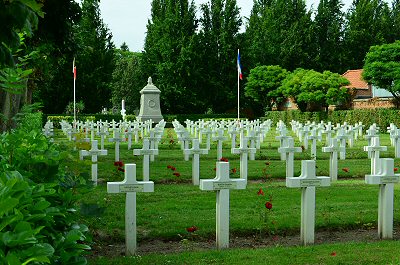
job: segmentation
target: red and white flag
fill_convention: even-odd
[[[75,59],[74,57],[73,64],[73,71],[72,71],[74,75],[74,80],[76,80],[76,70]]]

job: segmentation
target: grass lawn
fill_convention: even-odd
[[[199,187],[191,185],[191,161],[184,161],[180,145],[175,138],[172,129],[167,129],[159,146],[159,154],[150,167],[150,180],[155,182],[155,193],[137,193],[137,212],[138,244],[144,241],[155,239],[177,241],[206,241],[215,238],[215,192],[200,191]],[[233,190],[230,194],[230,229],[231,237],[265,237],[269,235],[299,235],[300,219],[300,189],[290,189],[285,187],[285,161],[280,161],[280,156],[277,150],[279,142],[275,140],[275,132],[271,131],[253,161],[249,161],[248,184],[246,190]],[[207,263],[222,264],[297,264],[400,264],[399,240],[363,243],[347,243],[325,244],[307,247],[270,247],[262,249],[233,249],[225,251],[194,251],[172,254],[148,254],[134,258],[100,258],[91,260],[93,264],[203,264]],[[364,184],[364,175],[370,173],[370,161],[362,148],[368,144],[365,139],[359,139],[353,148],[347,148],[346,160],[339,160],[339,181],[326,188],[316,188],[316,231],[364,229],[375,229],[377,222],[378,186]],[[86,223],[94,234],[95,244],[124,244],[124,222],[125,196],[121,194],[107,194],[105,181],[122,181],[123,175],[114,165],[114,146],[107,142],[106,147],[109,153],[107,157],[99,157],[99,185],[89,192],[77,191],[84,212],[93,214],[82,214],[82,222]],[[216,146],[213,143],[211,153],[200,157],[200,175],[202,179],[215,178]],[[64,161],[65,165],[78,174],[89,176],[91,160],[78,161],[78,151],[70,151],[71,156]],[[135,157],[132,150],[127,151],[127,143],[122,143],[120,156],[123,163],[137,163],[137,179],[142,179],[142,157]],[[318,142],[317,175],[329,175],[329,154],[320,152],[324,142]],[[229,159],[231,169],[239,167],[239,156],[230,154],[230,141],[225,141],[223,156]],[[395,184],[394,220],[395,224],[400,224],[400,203],[399,194],[400,184]],[[301,160],[310,159],[309,149],[295,155],[295,176],[299,176]],[[381,134],[381,144],[388,146],[388,152],[382,152],[382,157],[394,157],[394,148],[390,146],[389,135]],[[199,227],[194,236],[185,229],[192,226]],[[273,206],[272,210],[265,209],[264,203],[271,200]],[[59,136],[56,141],[66,143],[64,137]],[[400,167],[400,160],[395,158],[395,167]],[[133,148],[141,148],[141,143],[133,144]],[[263,189],[264,195],[257,195],[259,189]],[[167,168],[168,164],[175,167],[176,171]],[[173,172],[180,172],[180,177],[173,176]],[[72,148],[67,143],[64,148]],[[302,146],[298,141],[295,146]],[[239,177],[237,172],[234,177]]]

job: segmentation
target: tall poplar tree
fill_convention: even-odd
[[[316,47],[315,70],[323,72],[322,71],[328,70],[334,72],[341,73],[345,71],[343,64],[343,59],[344,45],[343,41],[344,33],[344,25],[345,21],[344,14],[341,10],[343,6],[342,0],[320,0],[314,21],[313,32],[314,39],[316,43]]]
[[[163,113],[181,113],[196,112],[196,87],[193,86],[192,72],[196,70],[192,66],[192,60],[194,51],[192,47],[197,27],[196,17],[195,16],[196,10],[193,0],[190,4],[188,0],[152,0],[151,18],[148,22],[142,63],[144,73],[153,78],[153,82],[158,86],[161,91],[161,106]]]
[[[364,58],[370,47],[371,46],[390,42],[392,29],[390,15],[390,10],[387,3],[382,0],[354,0],[347,14],[347,25],[345,33],[346,61],[349,69],[357,69],[362,68]]]
[[[112,80],[112,74],[115,66],[114,55],[114,45],[112,41],[112,35],[101,19],[98,0],[84,0],[82,4],[82,18],[77,29],[77,38],[79,45],[79,49],[76,55],[77,77],[76,84],[76,97],[77,101],[83,100],[85,107],[85,112],[90,113],[96,113],[100,112],[102,108],[111,106],[111,91],[110,84]],[[70,98],[72,102],[73,94],[71,88]],[[71,72],[72,70],[72,60],[71,62]]]
[[[201,95],[209,104],[209,111],[220,113],[236,107],[237,75],[237,50],[239,47],[239,31],[241,24],[241,20],[236,0],[214,0],[201,5],[201,18],[200,16],[201,29],[199,33],[200,50],[198,50],[198,54],[204,64],[199,70],[203,78],[200,82],[201,91]]]

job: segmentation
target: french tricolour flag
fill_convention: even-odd
[[[238,73],[240,80],[243,80],[243,76],[241,68],[240,58],[240,54],[238,49],[237,63],[238,71]]]
[[[76,80],[76,70],[75,59],[74,57],[73,64],[73,68],[74,80]]]

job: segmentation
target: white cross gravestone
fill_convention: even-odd
[[[286,186],[290,188],[302,188],[301,205],[301,240],[304,245],[313,244],[314,242],[315,218],[315,187],[319,187],[330,186],[330,178],[325,176],[316,176],[315,167],[316,169],[316,164],[315,160],[303,160],[302,163],[301,173],[300,177],[287,178]]]
[[[200,180],[200,189],[208,191],[217,191],[216,194],[216,240],[217,248],[220,249],[229,248],[229,189],[246,189],[246,180],[242,179],[230,179],[229,174],[229,162],[216,162],[216,176],[214,179]]]
[[[326,134],[326,143],[329,144],[331,140],[332,136],[332,135],[335,131],[334,132],[333,127],[331,123],[332,122],[328,122],[328,123],[329,124],[325,125],[325,129],[321,131],[323,132],[322,133]]]
[[[364,146],[364,151],[366,151],[371,154],[371,174],[376,175],[380,170],[380,152],[383,151],[387,151],[387,147],[385,146],[380,146],[380,142],[379,137],[375,137],[371,139],[372,143],[371,146]]]
[[[393,143],[395,150],[395,158],[400,158],[400,129],[396,129],[394,133],[393,134],[392,139],[393,137]]]
[[[133,151],[133,155],[143,155],[143,180],[145,181],[149,181],[150,169],[150,155],[158,155],[158,149],[150,149],[150,144],[148,139],[146,137],[143,141],[143,145],[142,149],[134,149]]]
[[[378,210],[378,233],[381,239],[393,239],[393,222],[394,200],[394,184],[399,182],[400,174],[394,174],[394,159],[384,158],[380,160],[380,172],[376,174],[366,175],[365,180],[366,184],[372,184],[379,185]]]
[[[89,151],[85,150],[81,150],[80,153],[80,158],[82,161],[84,157],[87,156],[92,156],[92,165],[91,170],[92,182],[93,180],[95,187],[97,184],[97,175],[98,170],[97,163],[97,156],[101,155],[102,156],[108,155],[107,154],[107,150],[99,150],[98,148],[98,144],[97,140],[93,140],[91,144],[91,148]]]
[[[335,138],[331,138],[331,140],[329,144],[329,146],[325,147],[322,148],[322,152],[330,153],[329,168],[329,174],[332,182],[333,181],[337,181],[338,171],[338,152],[342,152],[344,148],[339,146],[339,141]]]
[[[238,148],[232,148],[231,151],[232,154],[240,154],[240,177],[241,179],[245,179],[247,182],[248,170],[248,154],[255,153],[256,153],[256,148],[248,148],[248,143],[247,138],[242,135],[240,139],[240,147]]]
[[[217,141],[217,160],[220,160],[222,157],[223,141],[227,140],[228,139],[225,135],[224,137],[224,131],[223,129],[219,129],[218,132],[218,136],[214,137],[213,136],[213,141]]]
[[[101,149],[104,149],[104,140],[107,135],[109,135],[108,128],[108,127],[104,125],[103,127],[102,125],[98,134],[99,136],[100,134],[101,144]]]
[[[286,142],[286,146],[285,146],[278,148],[278,152],[284,155],[285,155],[286,165],[286,178],[294,177],[294,153],[297,152],[302,152],[302,148],[300,147],[294,147],[294,141],[292,137],[289,137]]]
[[[346,140],[348,139],[348,135],[346,135],[344,129],[340,128],[339,127],[336,138],[338,139],[340,143],[340,147],[343,147],[340,152],[339,155],[340,160],[345,160],[346,156]]]
[[[311,134],[307,136],[308,139],[312,141],[311,146],[311,157],[315,160],[316,160],[317,154],[317,140],[321,140],[321,136],[318,136],[317,130],[315,128],[311,130]]]
[[[184,149],[184,154],[188,156],[193,154],[192,163],[192,181],[193,185],[199,185],[200,173],[200,163],[199,156],[204,154],[208,154],[208,149],[200,149],[199,143],[199,139],[192,139],[192,148],[190,149]]]
[[[127,256],[131,256],[136,253],[137,243],[136,215],[136,192],[154,192],[154,183],[151,181],[136,181],[136,164],[125,164],[125,176],[124,181],[120,182],[107,182],[107,193],[126,193],[125,218],[125,231],[126,253]]]
[[[149,138],[148,136],[147,138],[150,143],[150,148],[158,150],[158,142],[161,138],[161,136],[156,134],[152,129],[150,132]],[[150,161],[154,161],[156,155],[152,154],[150,156]]]
[[[187,133],[183,133],[178,139],[181,143],[181,149],[184,150],[189,150],[189,145],[190,141],[194,140],[190,135],[190,134],[186,132]],[[187,161],[189,160],[189,153],[184,152],[184,160]],[[198,140],[197,143],[199,142]]]
[[[279,136],[276,136],[275,139],[280,141],[280,147],[282,147],[287,146],[287,142],[289,138],[291,138],[292,137],[287,135],[287,131],[286,127],[282,127],[279,131]],[[283,162],[286,158],[286,155],[283,153],[281,153],[281,159]]]
[[[234,125],[233,125],[228,128],[228,134],[230,135],[231,139],[231,148],[235,148],[236,146],[236,137],[239,133],[239,132],[238,128]]]
[[[372,139],[375,137],[379,137],[379,132],[375,126],[373,125],[371,125],[369,129],[366,131],[367,133],[364,137],[366,140],[367,138],[368,146],[370,146],[372,145]],[[368,152],[368,158],[371,158],[371,152]]]
[[[259,136],[256,135],[254,131],[250,131],[248,134],[247,139],[250,143],[250,148],[256,148],[256,142],[259,141]],[[256,152],[254,152],[249,153],[249,160],[255,160],[255,156]]]
[[[117,128],[115,131],[114,129],[114,137],[112,138],[108,138],[109,142],[114,142],[115,144],[115,162],[120,161],[119,152],[120,154],[119,150],[120,142],[126,141],[125,140],[125,138],[121,138],[120,135],[120,133]]]

